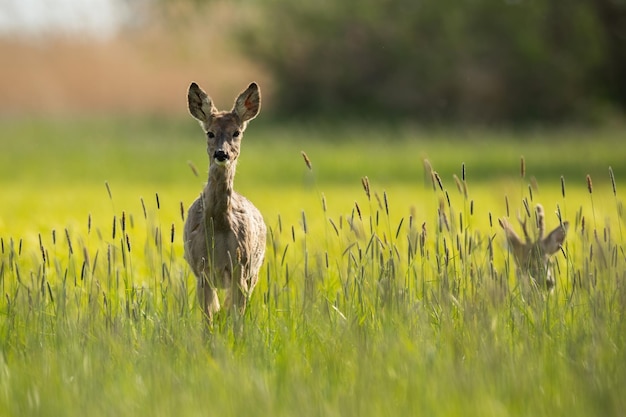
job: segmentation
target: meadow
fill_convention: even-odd
[[[269,229],[266,262],[246,313],[244,334],[236,336],[227,315],[219,316],[212,332],[206,331],[195,298],[195,281],[182,256],[182,228],[185,211],[203,187],[207,170],[204,137],[194,121],[156,118],[0,121],[0,414],[8,416],[254,415],[349,416],[410,415],[456,416],[619,415],[625,410],[626,366],[626,263],[622,185],[626,176],[624,128],[508,131],[422,128],[410,125],[326,124],[275,124],[261,120],[251,123],[244,141],[234,187],[261,209]],[[559,224],[559,216],[572,224],[562,251],[552,259],[557,281],[555,292],[523,292],[497,218],[530,217],[536,203],[544,205],[549,230]]]

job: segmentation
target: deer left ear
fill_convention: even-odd
[[[210,120],[217,111],[217,110],[213,105],[211,98],[194,82],[189,86],[188,93],[188,108],[191,115],[203,125],[209,123]]]
[[[505,232],[507,240],[511,246],[514,252],[516,252],[522,248],[523,248],[524,244],[520,238],[505,218],[500,218],[502,219],[498,219],[500,225]]]
[[[557,252],[564,242],[568,230],[569,224],[568,222],[564,222],[548,234],[541,242],[544,253],[551,255]]]
[[[256,117],[260,110],[261,99],[260,90],[256,83],[251,83],[248,88],[239,95],[235,102],[232,112],[238,117],[242,124]]]

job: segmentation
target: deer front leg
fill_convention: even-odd
[[[227,289],[227,293],[225,301],[225,304],[231,314],[237,317],[241,317],[245,312],[247,302],[248,290],[248,285],[245,278],[246,276],[244,269],[238,266],[237,266],[233,272],[230,281],[230,285]]]
[[[214,285],[213,286],[206,275],[198,279],[198,289],[197,287],[198,300],[204,315],[209,325],[213,325],[213,317],[220,309],[220,305],[216,289]]]

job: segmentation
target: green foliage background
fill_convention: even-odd
[[[274,0],[249,4],[259,10],[243,29],[242,47],[265,66],[274,78],[277,90],[277,108],[283,115],[318,116],[341,118],[354,114],[426,121],[467,122],[487,124],[572,121],[596,121],[605,116],[607,108],[623,109],[626,99],[623,86],[624,38],[625,7],[623,2],[592,0],[572,2],[560,0],[509,1],[495,0],[453,1],[326,1],[299,3],[283,0]]]

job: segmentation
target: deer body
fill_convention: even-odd
[[[258,280],[258,274],[264,259],[266,236],[266,227],[260,212],[249,200],[234,191],[233,186],[237,160],[239,155],[241,140],[248,121],[256,117],[260,108],[260,91],[253,82],[237,99],[231,112],[218,112],[208,95],[193,82],[188,91],[188,104],[191,115],[199,121],[207,136],[207,150],[210,160],[208,181],[200,196],[190,207],[184,229],[185,257],[197,279],[197,288],[199,303],[210,322],[220,307],[217,288],[227,289],[229,303],[236,313],[243,313],[247,301]]]
[[[544,211],[541,205],[537,205],[536,210],[537,235],[534,241],[530,236],[527,229],[527,220],[518,219],[522,227],[524,235],[524,241],[520,238],[505,218],[500,219],[499,222],[505,233],[517,266],[517,274],[523,283],[531,283],[536,286],[545,288],[549,290],[553,289],[556,283],[550,268],[550,257],[560,249],[565,239],[568,229],[569,224],[567,221],[563,222],[553,230],[545,237]]]

